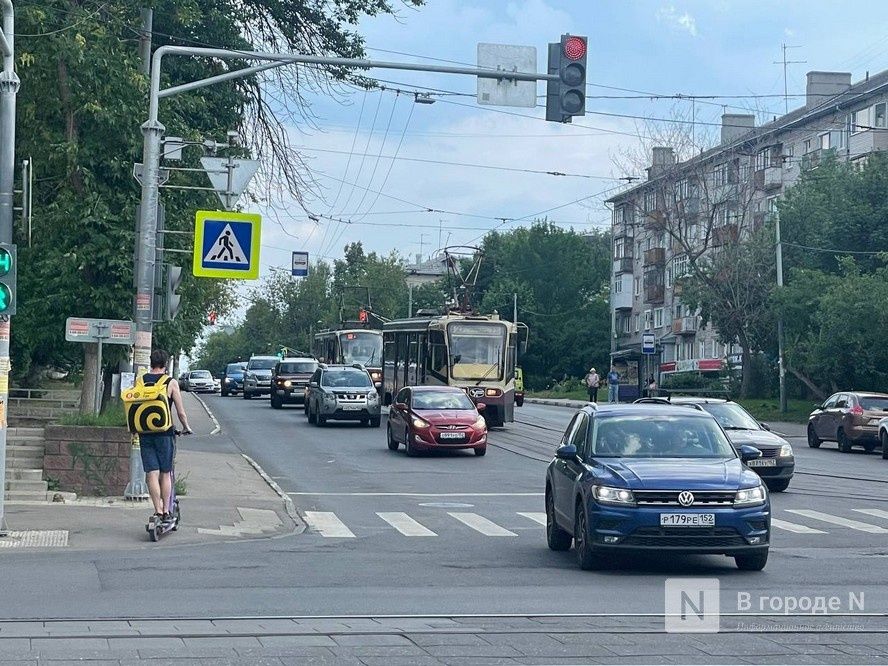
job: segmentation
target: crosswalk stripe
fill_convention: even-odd
[[[306,521],[310,527],[318,532],[324,537],[331,537],[354,538],[355,536],[343,522],[332,512],[322,512],[306,511],[305,514]]]
[[[487,536],[516,536],[518,535],[477,514],[473,513],[448,512],[449,515],[471,528]]]
[[[795,510],[791,509],[785,511],[810,518],[816,520],[860,531],[876,534],[888,534],[888,529],[862,522],[812,510],[799,509]]]
[[[854,511],[865,514],[880,518],[888,519],[888,511],[883,510],[879,509],[854,509]]]
[[[795,523],[788,522],[774,518],[771,518],[771,525],[776,528],[799,534],[825,534],[826,532]]]
[[[437,534],[424,526],[403,512],[377,512],[377,515],[405,536],[437,536]]]
[[[546,514],[543,512],[518,512],[518,514],[531,520],[541,525],[545,526],[547,523]]]

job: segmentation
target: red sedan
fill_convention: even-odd
[[[476,406],[461,389],[454,387],[423,387],[406,387],[398,393],[390,410],[387,429],[388,449],[396,451],[403,442],[408,456],[427,450],[474,449],[475,455],[482,456],[486,454],[487,444],[487,424],[478,411],[484,409],[482,402]]]

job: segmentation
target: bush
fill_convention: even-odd
[[[125,412],[122,405],[118,404],[108,408],[105,412],[98,414],[74,414],[63,417],[60,421],[60,425],[103,427],[126,427],[127,425]]]
[[[712,392],[722,394],[726,392],[730,394],[732,389],[730,376],[726,373],[720,373],[684,372],[680,373],[671,373],[664,376],[659,388],[674,390],[686,390],[690,393],[699,393]]]
[[[587,389],[583,379],[572,377],[567,377],[559,381],[554,382],[550,389],[554,393],[572,393],[578,391],[586,391]]]

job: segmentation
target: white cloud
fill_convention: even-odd
[[[657,13],[657,19],[674,27],[685,31],[693,37],[697,37],[698,33],[695,19],[689,12],[679,13],[675,6],[670,4],[659,9]]]

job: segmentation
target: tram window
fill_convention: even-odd
[[[447,353],[443,331],[429,331],[429,338],[426,365],[427,370],[440,376],[445,376],[447,368]]]
[[[384,338],[384,359],[386,364],[392,364],[395,360],[395,339],[393,334],[387,334]]]

